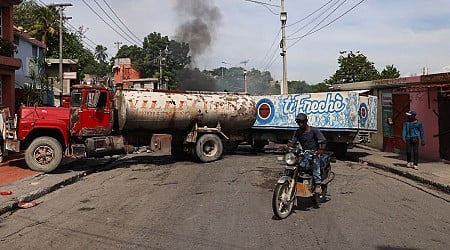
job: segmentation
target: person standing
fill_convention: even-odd
[[[421,143],[423,147],[425,144],[425,140],[423,126],[422,122],[416,119],[416,112],[411,110],[406,113],[408,119],[404,122],[402,132],[402,138],[406,145],[406,149],[407,167],[412,167],[417,171],[418,167],[419,153],[418,155],[419,147],[419,138]],[[411,156],[413,156],[413,160],[411,163]]]

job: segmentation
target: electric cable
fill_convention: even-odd
[[[134,44],[136,43],[132,41],[125,37],[115,29],[106,21],[88,4],[85,0],[82,0],[83,3],[95,14],[109,27],[120,36],[125,40],[129,42],[130,44]]]
[[[334,0],[329,0],[329,1],[316,10],[305,17],[299,20],[294,22],[291,24],[285,26],[286,28],[292,26],[305,20],[314,14],[319,11],[331,2]]]
[[[289,39],[292,40],[296,40],[294,39],[298,40],[296,41],[287,48],[290,48],[296,44],[300,41],[305,37],[312,34],[317,32],[321,30],[338,20],[361,4],[361,3],[365,1],[366,0],[362,0],[356,4],[348,10],[343,13],[337,17],[326,24],[314,30],[314,28],[318,26],[317,24],[313,29],[312,29],[308,32],[302,36],[294,38]]]
[[[129,38],[135,43],[138,44],[139,42],[139,40],[137,40],[131,36],[130,36],[128,32],[127,32],[118,25],[116,21],[113,20],[113,19],[104,9],[98,2],[97,0],[93,0],[96,4],[107,17],[111,20],[113,24]]]
[[[294,35],[296,34],[311,24],[324,15],[332,8],[342,0],[338,0],[333,3],[326,9],[321,13],[315,17],[310,21],[290,34],[291,35],[287,36],[288,40]],[[342,1],[341,5],[347,1],[348,0],[343,0],[343,3]],[[323,21],[322,19],[321,23]]]
[[[130,30],[126,24],[125,26],[125,24],[119,17],[115,12],[110,6],[107,2],[108,1],[104,0],[103,1],[110,10],[114,15],[127,30],[137,39],[142,43],[144,42]]]

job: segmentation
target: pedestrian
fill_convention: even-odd
[[[309,126],[308,123],[307,115],[303,113],[299,113],[296,118],[296,122],[300,127],[294,132],[291,140],[288,144],[288,146],[293,147],[298,141],[304,150],[314,150],[318,152],[313,159],[313,178],[315,185],[314,193],[322,193],[321,184],[320,158],[324,154],[326,146],[326,139],[320,130],[317,128]]]
[[[402,132],[402,138],[406,145],[406,149],[407,167],[411,167],[417,170],[418,168],[419,152],[418,154],[419,148],[419,141],[423,147],[425,144],[425,140],[423,126],[422,122],[415,118],[417,114],[415,111],[411,110],[406,113],[408,119],[404,122]],[[411,163],[411,156],[413,156],[413,160]]]

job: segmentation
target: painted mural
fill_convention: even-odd
[[[351,130],[356,129],[374,131],[377,129],[377,105],[378,99],[374,96],[360,96],[358,92],[349,91],[347,92],[335,92],[313,93],[283,95],[261,96],[255,97],[257,112],[257,119],[253,127],[256,128],[282,128],[293,129],[298,127],[294,119],[298,113],[304,113],[308,115],[309,125],[328,130]]]

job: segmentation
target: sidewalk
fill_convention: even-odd
[[[19,202],[30,202],[58,189],[76,182],[85,176],[100,169],[112,161],[112,158],[102,159],[83,159],[79,160],[69,159],[64,159],[60,166],[53,172],[49,174],[33,171],[27,168],[23,155],[17,154],[6,157],[5,162],[0,163],[0,192],[11,192],[11,195],[0,195],[0,215],[17,209]]]
[[[97,159],[83,159],[75,161],[71,159],[64,159],[60,167],[50,174],[42,173],[29,170],[26,166],[22,155],[9,155],[5,162],[0,164],[0,191],[12,192],[12,195],[0,195],[0,215],[18,209],[18,202],[27,202],[35,200],[47,194],[65,186],[76,182],[85,176],[89,174],[100,170],[113,161],[113,158]],[[384,152],[368,147],[362,146],[358,146],[348,151],[347,158],[352,161],[359,162],[367,162],[367,164],[393,173],[431,186],[450,195],[450,165],[442,162],[419,162],[419,170],[414,170],[411,168],[406,168],[406,163],[403,156],[395,153],[388,152]]]
[[[385,152],[362,145],[359,145],[348,151],[348,158],[353,161],[366,162],[370,165],[393,173],[433,187],[439,190],[450,194],[450,164],[442,162],[435,162],[419,161],[418,170],[406,167],[406,163],[405,156],[395,153],[389,152]]]

